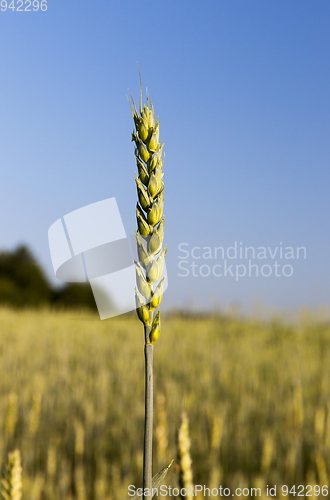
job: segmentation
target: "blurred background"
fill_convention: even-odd
[[[146,86],[160,120],[160,134],[166,155],[164,167],[167,262],[169,286],[164,296],[162,330],[155,352],[155,472],[177,457],[166,481],[177,486],[182,473],[178,430],[184,427],[192,462],[193,482],[210,486],[247,487],[271,485],[289,485],[326,485],[330,474],[329,301],[329,97],[329,3],[323,0],[259,1],[235,1],[99,2],[47,0],[47,11],[18,12],[18,1],[0,3],[1,87],[0,112],[1,219],[0,256],[0,460],[3,474],[9,451],[20,449],[23,468],[23,497],[33,499],[119,499],[127,495],[129,484],[141,485],[144,399],[142,326],[133,314],[100,322],[89,285],[63,284],[54,278],[46,234],[52,223],[75,209],[115,196],[127,234],[134,233],[136,200],[134,147],[131,142],[133,122],[127,99],[130,90],[137,103],[139,96],[138,62],[145,96]],[[225,265],[224,259],[214,254],[215,247],[235,247],[265,249],[266,256],[254,259],[253,264],[273,266],[274,262],[293,267],[290,276],[218,276],[203,266]],[[227,265],[249,265],[238,253]],[[293,256],[279,258],[280,249],[293,249]],[[297,259],[297,247],[306,249]]]

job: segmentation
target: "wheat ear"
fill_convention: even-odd
[[[135,130],[132,135],[132,140],[135,144],[135,155],[138,173],[135,177],[137,187],[138,201],[136,210],[137,224],[138,229],[135,233],[136,237],[139,262],[135,262],[137,287],[136,294],[136,308],[139,319],[144,323],[145,345],[145,420],[144,443],[143,483],[144,498],[148,500],[152,499],[152,446],[153,424],[153,347],[160,334],[160,312],[155,313],[161,304],[165,278],[160,279],[163,273],[164,261],[167,247],[163,248],[165,218],[163,214],[164,196],[162,146],[159,142],[159,122],[155,118],[153,104],[147,94],[147,103],[142,109],[142,85],[140,76],[140,106],[139,113],[132,97],[131,108],[135,126]]]
[[[8,462],[6,468],[5,477],[1,480],[2,485],[2,489],[1,491],[2,495],[5,500],[21,500],[22,494],[22,472],[20,451],[17,449],[8,454]]]

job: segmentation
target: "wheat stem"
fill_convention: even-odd
[[[152,449],[153,427],[153,345],[147,344],[144,349],[145,355],[145,417],[144,440],[143,478],[143,489],[145,493],[144,498],[147,500],[151,500],[152,496]],[[150,327],[145,327],[145,329],[149,328],[150,331]]]

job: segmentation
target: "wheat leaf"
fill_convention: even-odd
[[[173,463],[174,460],[172,459],[168,466],[165,467],[154,476],[152,480],[152,490],[157,489],[166,477],[168,471]],[[144,495],[139,495],[137,494],[132,497],[132,500],[141,500],[143,496]],[[151,495],[154,496],[154,495],[155,494]]]

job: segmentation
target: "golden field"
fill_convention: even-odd
[[[189,417],[192,460],[195,484],[217,487],[221,484],[230,488],[272,485],[327,484],[330,473],[330,323],[307,317],[293,324],[277,319],[266,321],[233,317],[163,316],[161,336],[155,346],[154,360],[155,378],[154,473],[176,457],[176,436],[183,408]],[[0,310],[0,455],[2,472],[9,452],[17,448],[21,451],[23,471],[23,499],[100,500],[128,498],[128,485],[141,486],[144,408],[144,376],[143,329],[136,316],[126,316],[101,322],[96,315],[84,312],[16,311],[4,308]],[[178,468],[174,465],[168,474],[167,483],[175,487],[178,482]]]

